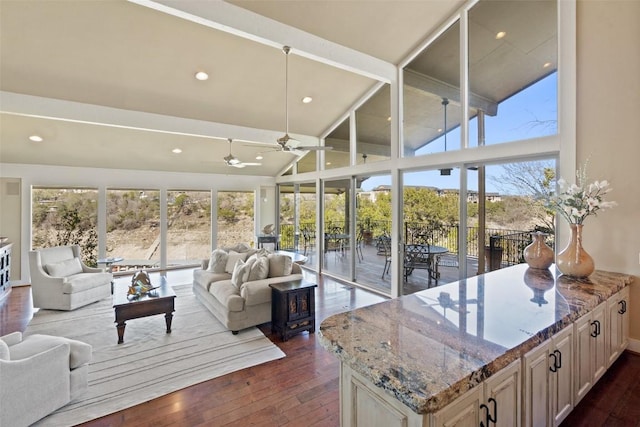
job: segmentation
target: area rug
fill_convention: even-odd
[[[40,426],[69,426],[88,421],[144,402],[180,389],[239,370],[284,357],[284,353],[272,343],[256,328],[249,328],[236,335],[225,329],[223,325],[195,299],[190,285],[174,286],[176,296],[172,332],[167,335],[164,316],[160,315],[127,321],[123,344],[117,344],[117,333],[114,321],[114,312],[110,298],[70,312],[42,310],[35,314],[24,335],[39,333],[63,336],[83,341],[93,346],[93,360],[89,367],[89,389],[82,397],[53,413],[36,424]]]

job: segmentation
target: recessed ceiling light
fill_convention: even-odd
[[[203,81],[207,80],[209,77],[209,76],[206,72],[202,71],[200,71],[195,74],[195,78],[198,80]]]
[[[257,160],[262,160],[263,158],[264,157],[260,154],[259,154],[254,158]]]
[[[313,98],[309,96],[305,96],[302,100],[303,103],[307,104],[312,102],[313,100]]]
[[[553,64],[550,62],[546,62],[543,66],[543,68],[547,68],[551,66]]]
[[[441,132],[444,130],[442,128],[438,128],[437,132]]]
[[[29,140],[35,142],[42,142],[43,140],[43,138],[41,136],[37,135],[31,135],[30,137],[29,135]]]
[[[331,165],[331,162],[326,162],[326,165],[329,166]]]
[[[171,151],[175,154],[179,154],[182,153],[182,150],[179,148],[175,148]]]
[[[391,121],[391,116],[388,116],[387,121],[391,122],[389,121]]]
[[[495,37],[498,40],[504,38],[506,36],[506,32],[502,31],[501,31],[497,33]]]

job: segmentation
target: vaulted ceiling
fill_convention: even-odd
[[[272,150],[285,129],[285,57],[281,46],[290,45],[289,66],[289,131],[306,144],[318,144],[318,139],[359,99],[379,81],[393,74],[393,68],[463,3],[446,0],[416,1],[389,0],[333,1],[243,1],[51,0],[0,0],[0,162],[133,169],[275,176],[295,160],[297,154]],[[230,152],[227,138],[235,139],[230,151],[245,162],[255,162],[256,153],[263,152],[262,165],[238,169],[227,166],[222,159]],[[201,82],[193,78],[197,71],[207,71],[209,79]],[[42,136],[43,142],[28,141],[32,134]],[[314,99],[306,105],[300,100],[307,95]],[[172,154],[173,148],[181,148],[182,154]]]

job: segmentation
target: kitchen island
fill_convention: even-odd
[[[593,351],[597,360],[610,364],[613,350],[620,352],[628,341],[628,287],[633,277],[624,274],[596,271],[587,279],[575,279],[556,274],[554,265],[548,270],[529,269],[525,263],[329,317],[322,322],[319,332],[322,345],[341,360],[341,417],[343,426],[358,425],[462,425],[476,418],[487,426],[499,412],[503,415],[497,425],[536,424],[558,424],[570,411],[576,402],[577,379],[588,377],[593,384],[593,366],[582,366],[592,357],[579,357],[582,351]],[[580,318],[588,319],[587,336],[595,335],[594,343],[575,341],[582,335],[574,330]],[[505,374],[509,386],[500,385],[498,392],[487,387],[498,373]],[[504,387],[508,401],[497,409],[496,394]],[[574,369],[582,369],[590,375],[577,373]],[[452,422],[451,417],[461,417],[459,422]],[[593,312],[602,317],[591,320]],[[458,410],[455,403],[464,403]]]

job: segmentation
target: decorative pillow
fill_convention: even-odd
[[[225,268],[225,272],[232,274],[234,270],[234,268],[238,260],[240,260],[244,261],[248,258],[246,253],[240,253],[232,251],[231,250],[228,254],[227,260]]]
[[[233,252],[243,253],[247,252],[251,249],[250,246],[245,243],[238,243],[233,246],[229,248],[229,251],[235,251]]]
[[[211,254],[208,266],[207,271],[215,273],[225,273],[226,265],[228,257],[228,253],[221,249],[215,249]]]
[[[250,261],[245,263],[243,260],[239,259],[235,265],[233,271],[231,281],[234,286],[239,289],[243,283],[247,281],[251,268],[254,262]]]
[[[269,274],[269,261],[268,257],[264,256],[258,256],[255,260],[250,270],[249,276],[247,281],[261,280],[267,278]]]
[[[268,256],[269,264],[269,268],[268,277],[280,277],[290,275],[292,270],[292,259],[286,255],[271,254]]]
[[[55,277],[66,277],[83,272],[82,265],[78,257],[74,257],[74,258],[54,263],[48,264],[44,267],[49,275]]]
[[[266,248],[259,248],[261,249],[257,249],[256,254],[259,256],[267,256],[271,254],[273,252]]]
[[[8,345],[2,340],[0,338],[0,360],[10,360],[10,354]]]

